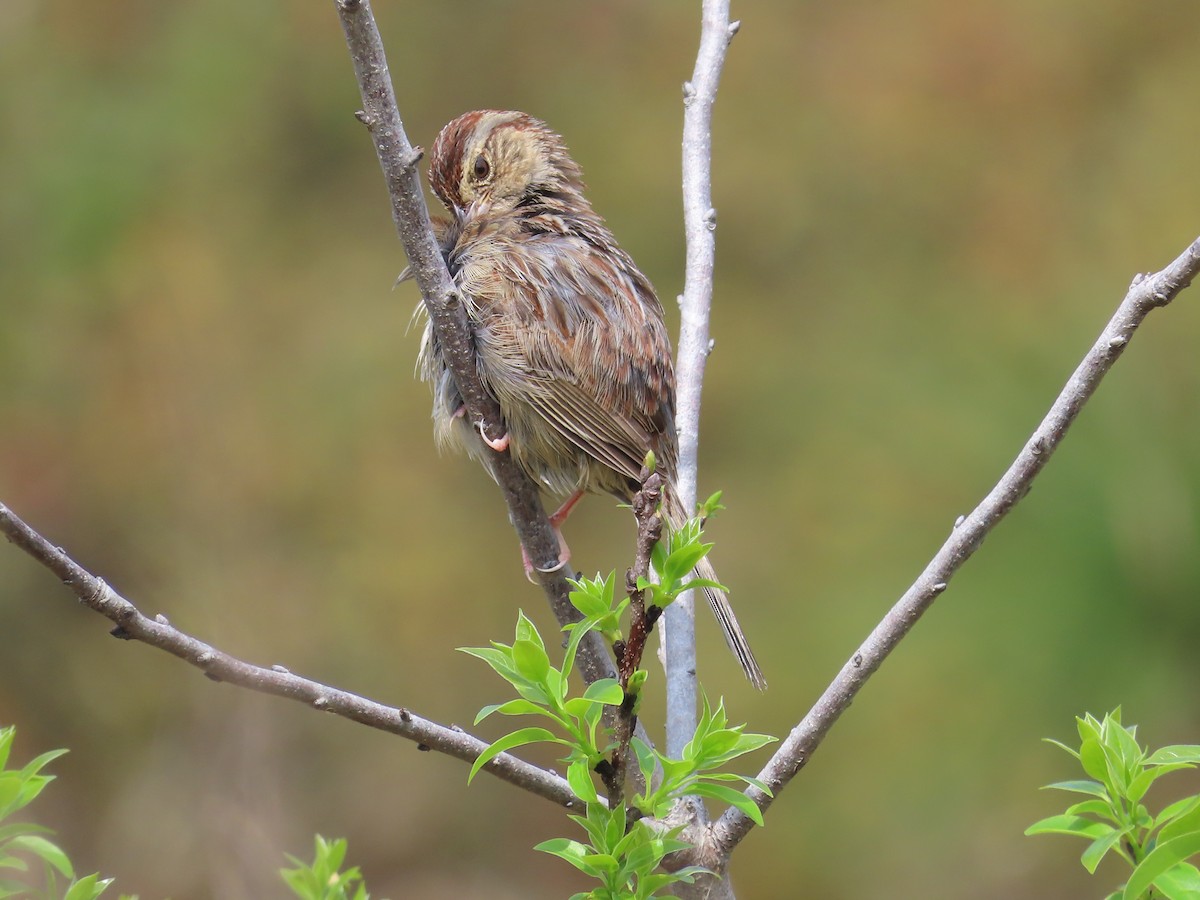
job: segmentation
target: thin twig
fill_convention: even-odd
[[[614,747],[609,762],[602,775],[607,788],[610,808],[624,800],[626,776],[630,757],[630,742],[638,723],[637,711],[639,703],[640,686],[632,684],[633,675],[640,667],[647,639],[662,611],[658,606],[645,606],[645,590],[638,588],[639,580],[649,578],[652,553],[662,534],[662,519],[659,511],[662,498],[663,479],[660,474],[643,467],[640,474],[642,486],[632,499],[632,507],[638,524],[636,553],[633,565],[627,570],[625,588],[630,599],[629,610],[630,617],[629,638],[615,646],[618,663],[619,679],[624,695],[623,703],[617,708],[613,728]],[[630,808],[630,821],[634,818],[634,810]]]
[[[498,405],[482,386],[474,360],[473,341],[465,310],[433,235],[417,169],[422,154],[409,143],[398,110],[381,39],[368,0],[335,0],[360,89],[364,108],[357,116],[371,134],[387,184],[394,222],[431,319],[448,369],[464,402],[469,421],[476,422],[491,439],[499,439],[505,432]],[[538,578],[561,625],[580,619],[568,600],[570,568],[557,565],[560,550],[558,539],[548,521],[536,485],[516,464],[508,452],[492,453],[490,467],[509,508],[511,521],[530,560],[537,562]],[[587,683],[617,675],[599,634],[589,634],[579,648],[578,667]]]
[[[911,586],[848,661],[811,710],[794,729],[758,776],[775,794],[771,799],[752,787],[746,792],[764,811],[805,764],[861,688],[932,603],[945,591],[951,577],[981,544],[986,536],[1025,495],[1106,373],[1119,358],[1144,318],[1154,309],[1167,305],[1200,273],[1200,238],[1164,270],[1149,276],[1138,275],[1108,325],[1068,381],[1052,407],[999,482],[971,513],[955,522],[952,534]],[[713,827],[712,839],[728,853],[749,831],[753,822],[732,806]]]
[[[171,626],[164,616],[146,617],[136,606],[78,563],[0,503],[0,533],[60,578],[75,594],[82,603],[116,623],[112,635],[157,647],[202,670],[207,677],[276,696],[286,697],[339,716],[416,742],[420,750],[433,750],[472,763],[489,744],[459,729],[431,722],[402,707],[393,707],[293,674],[281,666],[261,667],[235,658]],[[483,770],[532,793],[571,809],[580,805],[564,778],[502,753]]]
[[[682,509],[694,510],[696,498],[700,397],[706,361],[710,350],[709,321],[713,284],[716,215],[711,196],[711,134],[712,110],[728,46],[739,26],[729,21],[729,0],[703,0],[700,44],[692,79],[684,85],[684,115],[682,160],[686,263],[684,293],[680,298],[681,324],[676,367],[677,378],[676,425],[680,447],[676,489]],[[697,674],[693,598],[689,591],[670,605],[664,617],[667,688],[666,746],[668,754],[677,758],[694,732],[697,722]]]

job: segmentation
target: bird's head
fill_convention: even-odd
[[[430,179],[434,191],[443,204],[461,221],[481,213],[502,214],[523,206],[544,205],[565,209],[585,207],[581,169],[570,157],[561,138],[540,121],[524,113],[513,111],[480,110],[459,116],[444,127],[434,143],[431,154]]]

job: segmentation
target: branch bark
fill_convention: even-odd
[[[676,425],[680,447],[676,488],[682,508],[690,511],[696,507],[700,398],[705,367],[710,348],[709,318],[713,289],[716,215],[711,196],[711,134],[712,110],[728,46],[740,25],[729,21],[729,0],[703,0],[700,44],[692,79],[684,85],[684,113],[682,161],[686,261],[684,293],[680,298],[681,324],[676,367],[677,380]],[[666,745],[668,754],[678,758],[697,725],[697,674],[693,594],[689,592],[670,604],[663,617],[667,681]]]
[[[682,178],[686,255],[684,292],[680,298],[681,322],[676,365],[677,384],[676,415],[679,455],[676,489],[683,509],[694,510],[696,502],[701,389],[710,346],[709,321],[713,290],[716,214],[711,195],[712,113],[726,52],[741,23],[729,21],[729,0],[703,0],[700,44],[691,80],[684,85],[684,116],[682,150]],[[697,727],[697,668],[694,595],[690,591],[669,604],[663,617],[666,669],[666,745],[668,756],[678,758]],[[675,887],[680,898],[733,899],[734,893],[726,873],[729,854],[718,855],[708,837],[706,808],[699,798],[683,798],[672,812],[673,823],[685,825],[683,836],[695,849],[681,853],[679,864],[700,864],[715,873]]]
[[[429,721],[402,707],[390,707],[355,694],[296,675],[281,666],[262,667],[235,658],[171,626],[164,616],[147,617],[134,605],[19,518],[5,505],[0,503],[0,533],[64,581],[82,603],[114,622],[113,636],[152,645],[202,670],[210,679],[293,700],[416,742],[420,750],[434,750],[470,763],[489,745],[455,726],[445,726]],[[500,754],[483,769],[503,780],[567,808],[581,806],[564,778],[507,754]]]
[[[970,514],[955,521],[952,533],[921,574],[847,662],[807,715],[800,721],[757,777],[773,789],[774,799],[751,787],[746,792],[764,812],[787,784],[800,771],[862,687],[922,615],[946,589],[952,576],[980,546],[986,536],[1027,493],[1089,398],[1124,351],[1139,325],[1152,310],[1169,304],[1200,272],[1200,237],[1166,268],[1150,276],[1137,275],[1118,309],[1068,381],[1043,420],[994,488]],[[753,822],[732,806],[713,827],[710,837],[728,854],[749,831]]]
[[[368,0],[335,0],[361,93],[364,109],[356,115],[371,134],[387,186],[394,223],[442,348],[444,357],[464,402],[468,416],[493,440],[506,433],[497,403],[482,387],[474,362],[473,340],[465,311],[434,237],[417,169],[422,153],[410,144],[400,118],[382,42]],[[559,544],[542,505],[537,486],[505,452],[491,453],[491,471],[505,498],[511,521],[527,554],[538,569],[558,569],[536,574],[560,625],[580,618],[568,599],[572,571],[566,566],[558,567]],[[600,636],[593,633],[584,638],[576,661],[586,682],[616,676],[616,670]]]

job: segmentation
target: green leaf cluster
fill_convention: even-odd
[[[666,813],[675,800],[686,795],[700,796],[726,803],[739,809],[760,827],[764,824],[761,812],[752,799],[729,783],[753,785],[767,796],[773,795],[769,787],[757,779],[747,776],[716,771],[735,758],[760,748],[776,739],[767,735],[744,733],[744,725],[729,727],[722,700],[714,710],[710,708],[707,697],[702,697],[703,710],[693,737],[684,747],[680,759],[671,759],[635,737],[631,742],[647,789],[631,800],[632,805],[645,815],[658,817]],[[661,767],[662,780],[652,789],[654,772]]]
[[[1099,721],[1089,714],[1076,720],[1080,743],[1078,750],[1058,741],[1046,739],[1078,760],[1088,778],[1054,783],[1045,788],[1084,795],[1089,798],[1069,806],[1064,813],[1043,819],[1028,827],[1026,834],[1062,833],[1082,837],[1090,841],[1080,860],[1089,873],[1094,873],[1101,860],[1112,850],[1131,865],[1133,872],[1122,889],[1109,895],[1108,900],[1133,900],[1155,898],[1183,900],[1200,896],[1200,869],[1186,861],[1200,853],[1200,795],[1185,796],[1154,816],[1142,801],[1151,785],[1163,775],[1200,764],[1200,745],[1172,745],[1151,753],[1136,742],[1136,726],[1123,727],[1119,708]]]
[[[714,544],[702,541],[702,520],[697,517],[691,519],[678,529],[669,531],[666,536],[655,545],[651,557],[651,563],[659,578],[658,584],[640,576],[637,581],[637,588],[643,591],[646,604],[665,608],[681,594],[689,590],[703,588],[727,589],[724,585],[709,579],[691,577],[696,566],[711,550]]]
[[[534,715],[547,719],[559,728],[561,735],[543,727],[524,727],[500,738],[477,758],[469,774],[470,781],[485,764],[501,753],[535,742],[549,742],[567,747],[568,780],[582,799],[596,796],[590,773],[610,748],[610,739],[599,728],[605,706],[620,705],[625,694],[616,679],[603,679],[589,685],[582,696],[568,698],[569,678],[579,643],[591,628],[577,627],[571,631],[561,667],[552,667],[541,635],[530,620],[520,611],[513,643],[509,645],[493,642],[491,648],[459,648],[464,652],[483,660],[514,687],[520,696],[507,702],[484,707],[475,718],[476,723],[495,713],[503,715]]]
[[[581,842],[564,838],[553,839],[538,844],[535,849],[557,856],[599,882],[600,886],[588,892],[574,894],[570,900],[647,900],[657,896],[656,892],[676,882],[692,883],[695,875],[705,871],[702,867],[690,866],[671,872],[656,872],[662,860],[669,853],[687,848],[688,844],[677,839],[672,831],[661,835],[649,821],[639,820],[627,829],[625,808],[611,809],[601,803],[588,803],[586,816],[570,816],[586,833],[589,841]]]
[[[644,900],[672,883],[692,880],[701,869],[690,867],[673,872],[658,871],[663,857],[688,845],[656,823],[679,798],[690,794],[734,805],[761,826],[764,820],[756,803],[737,788],[750,784],[769,797],[769,787],[754,778],[718,771],[731,761],[774,740],[770,736],[745,733],[743,725],[730,727],[722,700],[714,709],[705,697],[698,727],[678,759],[672,759],[635,737],[629,742],[642,776],[643,790],[611,810],[600,795],[595,776],[616,746],[610,728],[604,724],[604,707],[636,702],[649,673],[642,668],[629,679],[628,697],[618,681],[608,678],[589,685],[579,697],[569,697],[570,678],[580,641],[593,630],[612,642],[622,638],[621,622],[630,598],[617,598],[615,573],[575,581],[569,598],[583,619],[564,628],[569,636],[561,667],[552,665],[537,627],[520,612],[512,644],[493,643],[487,648],[461,648],[465,652],[484,661],[516,690],[518,698],[485,707],[476,718],[476,723],[493,714],[537,716],[546,724],[520,728],[498,739],[476,759],[469,778],[500,753],[540,741],[563,746],[569,785],[586,807],[585,816],[571,816],[586,832],[586,842],[561,838],[540,843],[536,849],[558,856],[599,882],[599,887],[572,900]],[[646,591],[647,604],[666,606],[685,590],[698,587],[723,587],[715,582],[690,576],[712,545],[703,542],[700,519],[694,519],[655,546],[652,559],[662,583],[639,579],[637,588]],[[704,506],[706,515],[719,508],[719,493]]]
[[[322,836],[316,835],[313,863],[307,863],[289,854],[287,858],[296,868],[282,868],[279,873],[293,893],[302,900],[370,900],[360,870],[356,866],[342,871],[348,845],[345,839],[325,840]]]
[[[55,777],[41,772],[47,764],[66,753],[65,749],[49,751],[40,755],[19,769],[8,769],[9,755],[15,735],[15,727],[0,728],[0,898],[62,898],[66,900],[93,900],[101,895],[111,883],[113,879],[101,879],[97,873],[77,879],[69,856],[47,836],[54,833],[49,829],[31,823],[7,821],[15,814],[31,803]],[[41,863],[41,888],[36,888],[29,882],[36,877],[31,869],[32,859]],[[60,877],[66,881],[65,889],[60,889],[58,882]]]

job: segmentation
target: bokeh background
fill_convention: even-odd
[[[417,292],[391,284],[403,263],[371,144],[351,115],[360,103],[340,29],[330,2],[3,0],[0,12],[0,498],[144,608],[221,647],[457,724],[504,695],[500,681],[453,648],[508,637],[519,606],[553,629],[540,594],[525,583],[499,492],[465,459],[438,457],[429,434],[427,389],[411,376],[419,335],[405,331]],[[728,509],[712,524],[716,560],[772,683],[763,696],[746,686],[706,615],[700,621],[703,684],[754,730],[784,735],[942,541],[1005,468],[1138,272],[1161,268],[1200,233],[1196,116],[1200,32],[1194,0],[1069,0],[798,3],[764,0],[734,6],[745,25],[731,48],[714,120],[718,263],[702,440],[702,491],[724,489]],[[1149,743],[1200,742],[1200,295],[1195,288],[1149,321],[1038,483],[876,677],[736,858],[734,874],[744,898],[1052,898],[1102,896],[1123,877],[1109,862],[1089,880],[1069,839],[1022,837],[1027,824],[1062,807],[1037,786],[1074,775],[1068,758],[1039,739],[1073,736],[1073,716],[1121,705]],[[0,546],[0,722],[19,725],[16,760],[65,745],[56,783],[34,809],[86,871],[100,870],[143,898],[282,898],[282,853],[308,854],[313,833],[347,837],[376,897],[561,898],[583,887],[567,866],[528,848],[570,830],[557,809],[482,777],[468,790],[464,765],[294,704],[215,684],[156,650],[107,638],[108,626],[17,550]],[[428,147],[442,123],[472,107],[525,108],[560,129],[585,171],[594,203],[660,290],[674,328],[683,261],[679,191],[680,84],[690,74],[699,32],[696,3],[380,3],[376,5],[409,135]],[[576,562],[587,572],[626,565],[631,523],[608,499],[591,500],[568,525]],[[1160,797],[1200,784],[1175,775]]]

